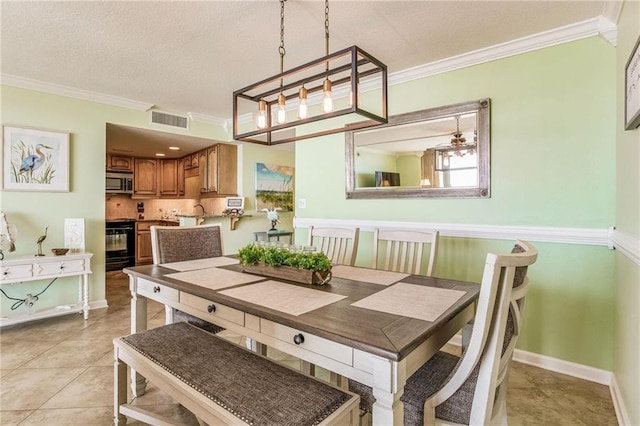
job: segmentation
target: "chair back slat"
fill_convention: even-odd
[[[344,228],[318,227],[310,226],[308,230],[308,234],[307,245],[314,246],[320,251],[326,254],[333,264],[337,264],[354,266],[357,254],[359,233],[359,228]]]
[[[156,264],[168,263],[222,256],[223,252],[221,224],[216,224],[212,225],[186,226],[150,226],[152,249],[153,263]]]
[[[384,270],[430,276],[433,274],[437,257],[439,235],[439,231],[428,232],[420,231],[374,229],[373,254],[373,268],[378,269],[381,263]],[[428,246],[429,260],[424,259]],[[380,253],[384,253],[384,260],[379,257]]]

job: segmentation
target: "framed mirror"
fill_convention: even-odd
[[[490,196],[490,98],[434,108],[389,117],[389,123],[372,128],[346,132],[346,199],[432,197],[472,197],[485,198]]]

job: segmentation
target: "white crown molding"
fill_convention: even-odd
[[[603,7],[602,16],[616,25],[617,25],[622,9],[624,1],[622,0],[605,0]]]
[[[350,227],[358,227],[362,231],[372,232],[375,228],[396,229],[431,230],[439,230],[441,236],[450,237],[513,240],[519,239],[540,242],[546,242],[568,244],[595,245],[610,247],[609,230],[605,228],[571,228],[487,225],[440,223],[410,222],[367,220],[339,219],[307,218],[294,217],[293,225],[297,228],[305,228],[309,226]]]
[[[155,104],[142,102],[124,98],[70,87],[12,75],[0,74],[0,84],[15,87],[79,99],[137,110],[146,111],[152,108]]]
[[[611,31],[617,32],[615,24],[601,16],[599,17],[525,37],[438,61],[400,71],[389,75],[389,85],[394,85],[446,72],[516,55],[598,35],[603,31],[607,32],[606,40],[615,39],[615,34]]]
[[[206,123],[219,126],[224,128],[227,124],[228,119],[221,118],[219,117],[202,114],[190,112],[188,112],[187,115],[190,119],[190,120],[199,122]]]
[[[617,37],[617,28],[616,24],[622,5],[622,1],[616,0],[606,0],[602,16],[515,40],[434,62],[407,69],[393,73],[388,76],[388,85],[395,85],[426,77],[524,53],[593,36],[600,35],[614,45]],[[15,76],[0,74],[1,84],[92,101],[144,111],[153,108],[153,104],[102,94]],[[188,113],[194,121],[199,121],[224,127],[229,118],[223,118],[194,113]],[[363,92],[377,88],[376,84],[363,82],[361,89]],[[238,119],[240,123],[246,123],[252,120],[252,114],[246,114]]]
[[[637,265],[640,266],[640,239],[636,236],[629,235],[619,231],[618,230],[614,230],[611,237],[613,245],[619,251]]]

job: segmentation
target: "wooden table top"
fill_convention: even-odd
[[[478,296],[480,286],[474,283],[445,279],[412,275],[400,281],[407,283],[463,291],[464,295],[439,317],[432,322],[351,306],[351,304],[387,288],[387,286],[333,277],[327,285],[319,286],[287,282],[288,284],[341,295],[347,297],[339,301],[297,316],[288,314],[224,295],[216,291],[165,276],[177,271],[156,265],[146,265],[137,267],[125,268],[123,272],[135,277],[142,278],[182,291],[294,328],[370,353],[395,361],[401,361],[413,350],[435,333],[457,314],[474,302]],[[242,272],[241,265],[230,265],[222,268]],[[265,276],[264,280],[272,279]]]

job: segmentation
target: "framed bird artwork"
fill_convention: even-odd
[[[3,143],[0,161],[2,181],[2,190],[25,191],[63,192],[69,192],[69,133],[62,133],[50,131],[4,126],[3,131]]]

